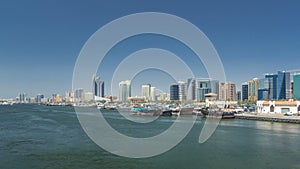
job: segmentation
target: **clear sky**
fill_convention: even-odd
[[[26,1],[2,0],[0,6],[0,98],[15,98],[19,92],[25,92],[32,96],[43,92],[47,97],[54,93],[59,93],[63,94],[72,88],[72,74],[76,59],[83,45],[93,33],[107,23],[122,16],[139,12],[162,12],[176,15],[189,21],[201,29],[213,43],[224,65],[227,80],[235,82],[239,85],[253,77],[262,77],[262,74],[276,72],[280,70],[300,69],[300,2],[296,0],[292,1],[250,0],[246,1],[240,0],[225,0],[189,1],[167,0],[143,0],[75,1],[54,1],[30,0]],[[158,41],[155,36],[138,37],[130,43],[129,39],[127,44],[132,47],[124,53],[120,50],[114,51],[125,56],[126,52],[145,47],[159,47],[171,50],[172,46],[162,42],[169,40],[160,37],[162,43],[153,43]],[[167,90],[170,79],[159,87]],[[104,80],[110,76],[98,70]],[[114,65],[114,60],[107,61],[106,66]],[[153,71],[152,74],[161,75],[167,78],[167,75]],[[190,61],[193,68],[198,69],[197,65]],[[176,48],[179,54],[181,48]],[[142,79],[142,75],[136,79]]]

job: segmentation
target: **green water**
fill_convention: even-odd
[[[191,168],[216,169],[293,169],[300,168],[300,125],[295,124],[277,123],[254,121],[240,120],[236,119],[232,120],[222,120],[214,135],[204,144],[198,144],[198,138],[204,121],[199,117],[193,128],[186,138],[178,145],[171,150],[161,155],[155,157],[143,159],[133,159],[116,156],[105,151],[92,142],[83,131],[79,123],[72,107],[50,107],[39,105],[16,105],[14,106],[0,106],[0,168],[69,168],[101,168],[118,169],[123,168],[164,169],[193,169]],[[116,112],[104,112],[107,119],[114,127],[130,136],[151,136],[160,133],[174,122],[175,118],[169,117],[160,118],[153,124],[135,125],[122,117]]]

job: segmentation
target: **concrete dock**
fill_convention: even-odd
[[[265,121],[278,122],[289,123],[293,123],[300,124],[300,116],[285,116],[281,114],[280,115],[272,114],[237,114],[234,116],[238,119],[253,120]]]

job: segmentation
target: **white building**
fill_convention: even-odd
[[[151,85],[149,84],[145,84],[147,85],[142,85],[142,97],[146,98],[144,99],[147,100],[149,101],[150,99],[150,91]]]
[[[167,93],[160,93],[158,99],[156,100],[161,101],[168,101],[170,97],[171,96]]]
[[[131,97],[131,81],[129,80],[124,80],[126,81],[121,81],[119,84],[119,101],[123,101],[123,102],[128,100],[129,97]]]
[[[94,101],[98,102],[105,101],[107,103],[111,102],[111,99],[106,98],[102,97],[94,96]]]
[[[84,94],[84,98],[85,100],[83,101],[88,101],[86,102],[93,101],[94,100],[94,96],[92,92],[85,92]]]
[[[182,101],[186,101],[187,99],[187,83],[183,81],[178,81],[179,91],[179,100]]]
[[[300,101],[257,101],[257,111],[258,113],[262,113],[269,114],[267,113],[274,114],[283,114],[287,112],[293,112],[291,113],[296,114],[300,113]]]
[[[156,87],[151,87],[150,90],[150,100],[152,101],[156,101]]]

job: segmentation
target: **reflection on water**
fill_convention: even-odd
[[[296,124],[278,123],[233,119],[235,120],[222,120],[219,126],[213,136],[208,141],[203,144],[198,144],[198,138],[204,122],[201,118],[198,118],[192,130],[182,142],[176,147],[168,152],[156,157],[144,159],[131,159],[115,156],[101,149],[90,140],[82,130],[72,107],[49,107],[41,105],[17,105],[13,106],[0,106],[0,168],[113,168],[170,168],[174,169],[189,168],[218,169],[231,169],[236,168],[240,169],[265,168],[275,169],[300,168],[300,163],[298,159],[300,155],[300,125]],[[173,117],[163,117],[150,124],[136,124],[125,119],[115,112],[102,112],[107,120],[115,128],[128,135],[135,136],[151,136],[161,132],[168,128],[177,119]],[[188,122],[188,120],[184,120],[181,122]],[[135,117],[138,118],[148,118],[146,117]]]

